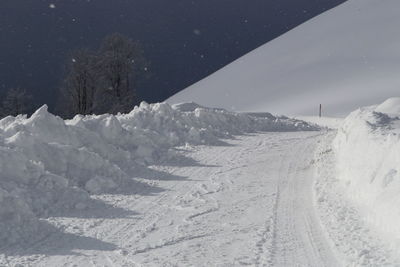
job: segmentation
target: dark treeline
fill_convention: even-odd
[[[28,94],[26,90],[21,88],[10,88],[5,95],[1,96],[2,101],[0,103],[0,116],[3,117],[10,115],[15,116],[19,114],[28,114],[32,113],[35,107],[32,101],[33,100],[32,95]]]
[[[137,98],[136,90],[149,75],[148,70],[149,62],[145,59],[144,52],[140,44],[118,33],[115,33],[106,37],[96,51],[84,48],[81,48],[71,52],[67,60],[65,78],[60,83],[58,100],[55,111],[59,115],[65,118],[70,118],[77,114],[97,114],[110,113],[115,114],[119,112],[125,113],[130,111],[141,100]],[[19,88],[10,88],[2,98],[0,111],[2,117],[9,115],[15,116],[19,114],[30,114],[37,108],[32,101],[32,96],[28,94],[26,90]]]

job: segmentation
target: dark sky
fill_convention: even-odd
[[[316,15],[341,3],[346,0],[57,0],[0,0],[0,92],[12,87],[22,87],[30,90],[39,104],[46,103],[53,107],[57,96],[57,88],[60,84],[64,73],[64,65],[71,50],[82,47],[97,48],[100,42],[105,35],[115,32],[120,32],[142,43],[147,57],[150,61],[152,77],[139,91],[140,97],[149,102],[161,101],[210,74],[239,57]]]

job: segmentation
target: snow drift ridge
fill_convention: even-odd
[[[73,209],[86,209],[91,194],[124,190],[131,183],[136,169],[151,163],[173,159],[175,155],[173,147],[189,144],[207,144],[211,145],[221,143],[220,139],[247,132],[262,131],[282,131],[315,130],[317,129],[304,122],[283,117],[255,117],[250,115],[233,113],[218,109],[208,109],[193,103],[188,103],[172,107],[165,103],[149,104],[143,103],[128,114],[89,116],[77,116],[73,119],[65,121],[49,113],[46,106],[41,107],[29,119],[25,116],[9,117],[0,120],[0,244],[9,243],[36,232],[41,225],[36,218],[48,216],[60,210]]]
[[[391,98],[380,105],[367,107],[356,110],[346,118],[333,143],[337,159],[337,170],[338,178],[346,184],[347,194],[361,209],[365,220],[376,228],[394,238],[400,238],[400,168],[400,114],[399,110],[400,104],[400,98]]]

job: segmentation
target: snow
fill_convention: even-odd
[[[313,116],[295,116],[294,118],[304,121],[305,121],[311,124],[317,125],[322,128],[335,129],[337,129],[342,125],[344,118],[336,117],[329,117],[321,116],[323,117]]]
[[[170,98],[166,102],[175,103],[192,101],[210,107],[219,107],[237,111],[268,111],[275,114],[298,115],[318,115],[319,104],[323,104],[323,113],[328,116],[345,116],[356,108],[377,103],[397,95],[400,87],[400,38],[398,32],[400,21],[398,14],[400,2],[396,0],[349,0],[343,4],[309,21],[278,38],[264,45],[227,66],[219,71]]]
[[[240,265],[263,266],[400,266],[400,120],[400,98],[394,96],[400,86],[400,38],[398,33],[400,1],[350,0],[340,6],[310,21],[247,55],[213,75],[169,99],[168,103],[142,104],[127,114],[78,116],[69,121],[50,114],[44,105],[30,117],[21,115],[0,120],[0,266],[233,266]],[[296,119],[273,115],[264,111],[297,115]],[[323,118],[315,117],[319,104],[323,105]],[[381,105],[365,106],[386,100]]]
[[[400,241],[400,228],[398,223],[400,219],[400,175],[399,171],[400,161],[400,117],[391,117],[381,111],[388,111],[390,115],[397,114],[400,107],[399,97],[385,101],[382,105],[361,108],[352,113],[346,118],[335,139],[333,145],[337,159],[337,176],[346,186],[349,198],[359,205],[364,214],[365,220],[379,230],[389,235],[395,240]]]
[[[393,237],[384,235],[374,227],[369,224],[366,219],[368,218],[358,202],[354,201],[348,184],[343,181],[338,175],[337,164],[337,155],[332,147],[332,141],[336,136],[336,132],[332,131],[327,133],[325,137],[319,145],[316,151],[316,157],[314,161],[316,181],[314,187],[316,209],[325,233],[335,249],[339,259],[341,259],[341,266],[400,266],[399,247],[393,241]],[[365,183],[361,183],[360,190],[365,189]],[[369,162],[365,162],[363,168],[368,167]]]
[[[22,251],[11,250],[4,259],[0,256],[0,264],[28,266],[238,266],[246,265],[253,266],[338,266],[335,251],[331,246],[316,216],[312,196],[313,166],[310,162],[316,146],[323,136],[322,132],[271,132],[237,136],[232,139],[224,139],[225,145],[184,146],[179,148],[180,159],[150,166],[155,178],[148,174],[141,175],[137,178],[144,182],[152,183],[152,187],[134,194],[103,194],[96,197],[110,205],[98,211],[90,209],[85,212],[85,216],[49,217],[48,222],[63,229],[66,233],[54,232],[42,242],[35,243]]]
[[[30,240],[29,236],[37,236],[46,235],[46,230],[53,231],[52,227],[44,225],[39,219],[62,214],[69,210],[83,210],[93,206],[93,200],[90,196],[108,193],[120,193],[131,188],[143,189],[141,184],[133,179],[138,172],[145,170],[147,165],[170,160],[178,156],[174,147],[188,145],[216,145],[223,144],[222,138],[231,138],[235,135],[260,131],[284,131],[315,130],[319,129],[304,122],[284,117],[275,117],[271,115],[267,117],[233,113],[218,109],[210,109],[199,106],[194,103],[172,107],[165,103],[150,104],[143,103],[128,114],[91,116],[77,116],[71,120],[65,121],[47,111],[47,106],[40,107],[29,119],[25,116],[9,117],[0,120],[0,238],[1,244],[17,243],[21,240]]]
[[[266,113],[235,113],[217,108],[206,108],[195,103],[185,103],[172,106],[166,103],[149,104],[143,103],[127,114],[81,116],[65,121],[49,113],[45,105],[30,116],[7,117],[0,121],[0,266],[74,266],[208,265],[231,266],[239,265],[270,266],[400,266],[399,197],[400,193],[399,174],[399,98],[392,98],[379,105],[358,109],[344,119],[325,117],[301,117],[314,124]]]
[[[400,215],[400,178],[399,174],[400,158],[400,120],[399,116],[400,104],[400,98],[389,98],[381,104],[360,108],[348,115],[338,129],[328,134],[317,150],[316,166],[315,200],[320,219],[327,233],[344,260],[355,266],[400,266],[400,257],[398,253],[400,247],[400,229],[399,225]]]
[[[390,98],[388,99],[384,102],[376,107],[375,110],[376,112],[385,113],[389,115],[390,116],[395,116],[393,117],[400,116],[400,98],[398,97],[393,97],[395,98]]]

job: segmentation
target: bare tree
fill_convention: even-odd
[[[98,57],[99,71],[100,69],[103,85],[103,90],[113,97],[107,98],[112,100],[112,104],[109,111],[113,113],[118,112],[127,112],[131,110],[136,103],[135,82],[141,74],[147,71],[147,63],[139,43],[135,42],[121,34],[115,33],[105,38],[101,46]]]
[[[57,106],[60,113],[66,117],[70,117],[76,114],[106,113],[129,112],[137,103],[135,91],[139,78],[146,76],[148,66],[143,51],[138,43],[120,34],[113,34],[106,37],[97,53],[84,49],[77,50],[73,52],[69,59],[67,76],[61,89],[61,93],[59,102]]]
[[[97,88],[98,70],[96,69],[97,61],[97,57],[87,49],[81,49],[75,51],[71,54],[68,69],[68,73],[62,89],[64,97],[63,98],[66,103],[65,107],[70,114],[88,114],[93,113],[94,107],[95,96]]]
[[[19,114],[26,114],[32,111],[33,107],[32,102],[32,96],[26,92],[26,90],[19,88],[13,88],[9,89],[4,98],[4,99],[1,104],[2,104],[2,110],[3,116],[5,116],[10,115],[15,116]]]

